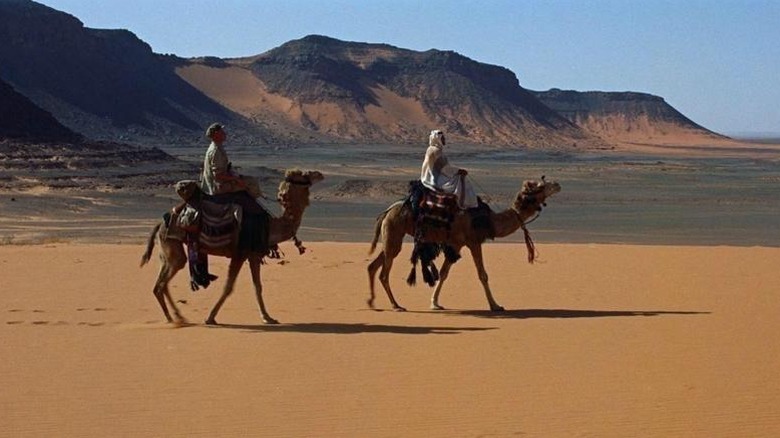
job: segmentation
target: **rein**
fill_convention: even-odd
[[[285,180],[284,181],[290,184],[296,185],[307,186],[311,186],[312,182],[307,180],[305,181],[300,181],[290,178],[285,178]]]
[[[475,185],[484,196],[485,197],[484,201],[487,203],[491,203],[493,199],[491,195],[477,182],[477,180],[470,175],[465,176]]]
[[[516,215],[520,223],[520,227],[523,231],[525,244],[527,249],[528,255],[528,263],[533,264],[536,259],[538,255],[535,245],[531,237],[529,230],[527,229],[527,225],[533,222],[538,219],[540,215],[542,210],[542,206],[539,206],[536,213],[530,220],[526,221],[523,220],[520,212],[513,207],[512,208]]]

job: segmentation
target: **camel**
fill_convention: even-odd
[[[368,306],[373,309],[375,296],[374,289],[376,272],[381,268],[379,279],[395,311],[406,311],[396,301],[391,290],[389,278],[394,258],[400,253],[404,236],[408,234],[414,237],[415,227],[409,203],[402,200],[395,203],[377,217],[374,236],[369,253],[373,253],[381,237],[382,249],[374,260],[368,266],[370,297],[367,301]],[[491,212],[490,217],[496,237],[507,237],[522,228],[529,253],[529,262],[533,262],[535,250],[525,225],[529,220],[540,212],[547,198],[559,192],[562,187],[556,182],[546,182],[543,176],[541,181],[525,181],[511,206],[503,212]],[[488,282],[488,275],[483,264],[482,243],[488,238],[484,232],[475,231],[472,225],[470,215],[462,211],[454,218],[449,232],[442,230],[428,231],[424,237],[425,242],[442,243],[450,247],[457,255],[464,246],[468,247],[473,259],[491,311],[501,311],[505,309],[494,300]],[[444,283],[454,262],[450,257],[446,257],[439,272],[438,283],[431,298],[431,310],[445,310],[439,303],[439,297]]]
[[[281,217],[271,217],[269,224],[269,247],[293,238],[301,253],[303,249],[296,235],[305,210],[309,203],[309,187],[325,178],[319,171],[305,171],[297,170],[287,170],[284,180],[280,184],[277,198],[283,210]],[[150,259],[155,245],[155,241],[159,242],[161,267],[153,292],[166,318],[169,323],[185,324],[186,320],[181,314],[170,294],[168,285],[171,280],[187,263],[187,255],[183,243],[179,240],[165,237],[165,222],[163,221],[155,226],[148,239],[146,251],[141,258],[141,266],[145,265]],[[260,265],[265,254],[234,250],[209,253],[230,258],[228,276],[221,296],[212,309],[205,323],[209,325],[216,325],[216,315],[233,290],[235,282],[243,263],[248,260],[259,308],[263,322],[267,324],[279,323],[268,314],[262,298],[262,288],[260,276]],[[165,298],[173,310],[175,322],[166,305]]]

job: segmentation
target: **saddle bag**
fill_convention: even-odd
[[[421,202],[420,211],[421,216],[424,223],[435,226],[448,227],[457,213],[459,209],[456,195],[439,193],[426,189]]]

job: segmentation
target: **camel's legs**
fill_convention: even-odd
[[[438,301],[441,290],[444,283],[448,276],[449,271],[452,265],[450,261],[445,258],[445,260],[439,272],[439,280],[435,290],[431,298],[431,309],[436,310],[444,310],[444,307],[440,306]]]
[[[163,261],[155,284],[153,289],[153,293],[159,304],[168,322],[174,322],[167,307],[165,301],[165,296],[164,291],[167,287],[167,283],[170,277],[169,276],[168,264]],[[173,308],[175,309],[175,305],[171,303]]]
[[[261,258],[257,255],[251,255],[249,258],[249,264],[253,282],[254,283],[256,296],[259,308],[263,321],[268,324],[278,324],[278,321],[270,317],[265,307],[262,297],[262,287],[260,273]]]
[[[476,267],[480,282],[482,283],[491,311],[504,311],[503,307],[497,304],[492,295],[488,282],[488,275],[485,269],[483,259],[482,249],[480,244],[469,246],[470,251]]]
[[[168,322],[174,322],[165,303],[166,297],[174,313],[177,322],[185,322],[186,320],[181,314],[170,294],[168,287],[169,282],[182,267],[179,263],[174,263],[161,256],[161,265],[159,274],[153,290],[154,295],[161,307]]]
[[[233,292],[234,285],[243,263],[246,258],[236,255],[231,260],[228,272],[228,277],[221,296],[211,311],[206,321],[206,324],[214,325],[217,324],[215,318],[217,314],[227,298]]]
[[[383,261],[382,268],[379,275],[379,279],[385,290],[394,310],[399,311],[405,311],[406,309],[400,306],[395,300],[391,290],[389,280],[389,276],[394,260],[394,256],[391,256],[385,253],[385,256]]]
[[[378,254],[378,255],[370,264],[368,267],[369,282],[370,290],[370,296],[367,302],[368,307],[374,310],[375,290],[375,277],[378,270],[384,263],[384,250]]]

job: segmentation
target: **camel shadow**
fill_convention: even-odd
[[[650,317],[668,315],[707,315],[712,313],[707,311],[663,311],[659,310],[645,311],[623,310],[586,310],[564,309],[518,309],[514,310],[506,310],[497,312],[486,310],[445,310],[441,313],[452,315],[460,315],[494,319],[523,319],[546,318],[558,319],[575,318],[593,318],[616,317]]]
[[[323,334],[342,334],[347,335],[351,334],[384,333],[410,335],[425,335],[429,334],[448,335],[458,334],[466,332],[473,332],[491,330],[496,329],[489,327],[456,327],[434,326],[401,326],[377,324],[355,323],[293,323],[276,325],[258,324],[254,325],[248,324],[228,324],[206,325],[205,328],[216,329],[242,330],[252,332],[271,332],[294,333]]]

